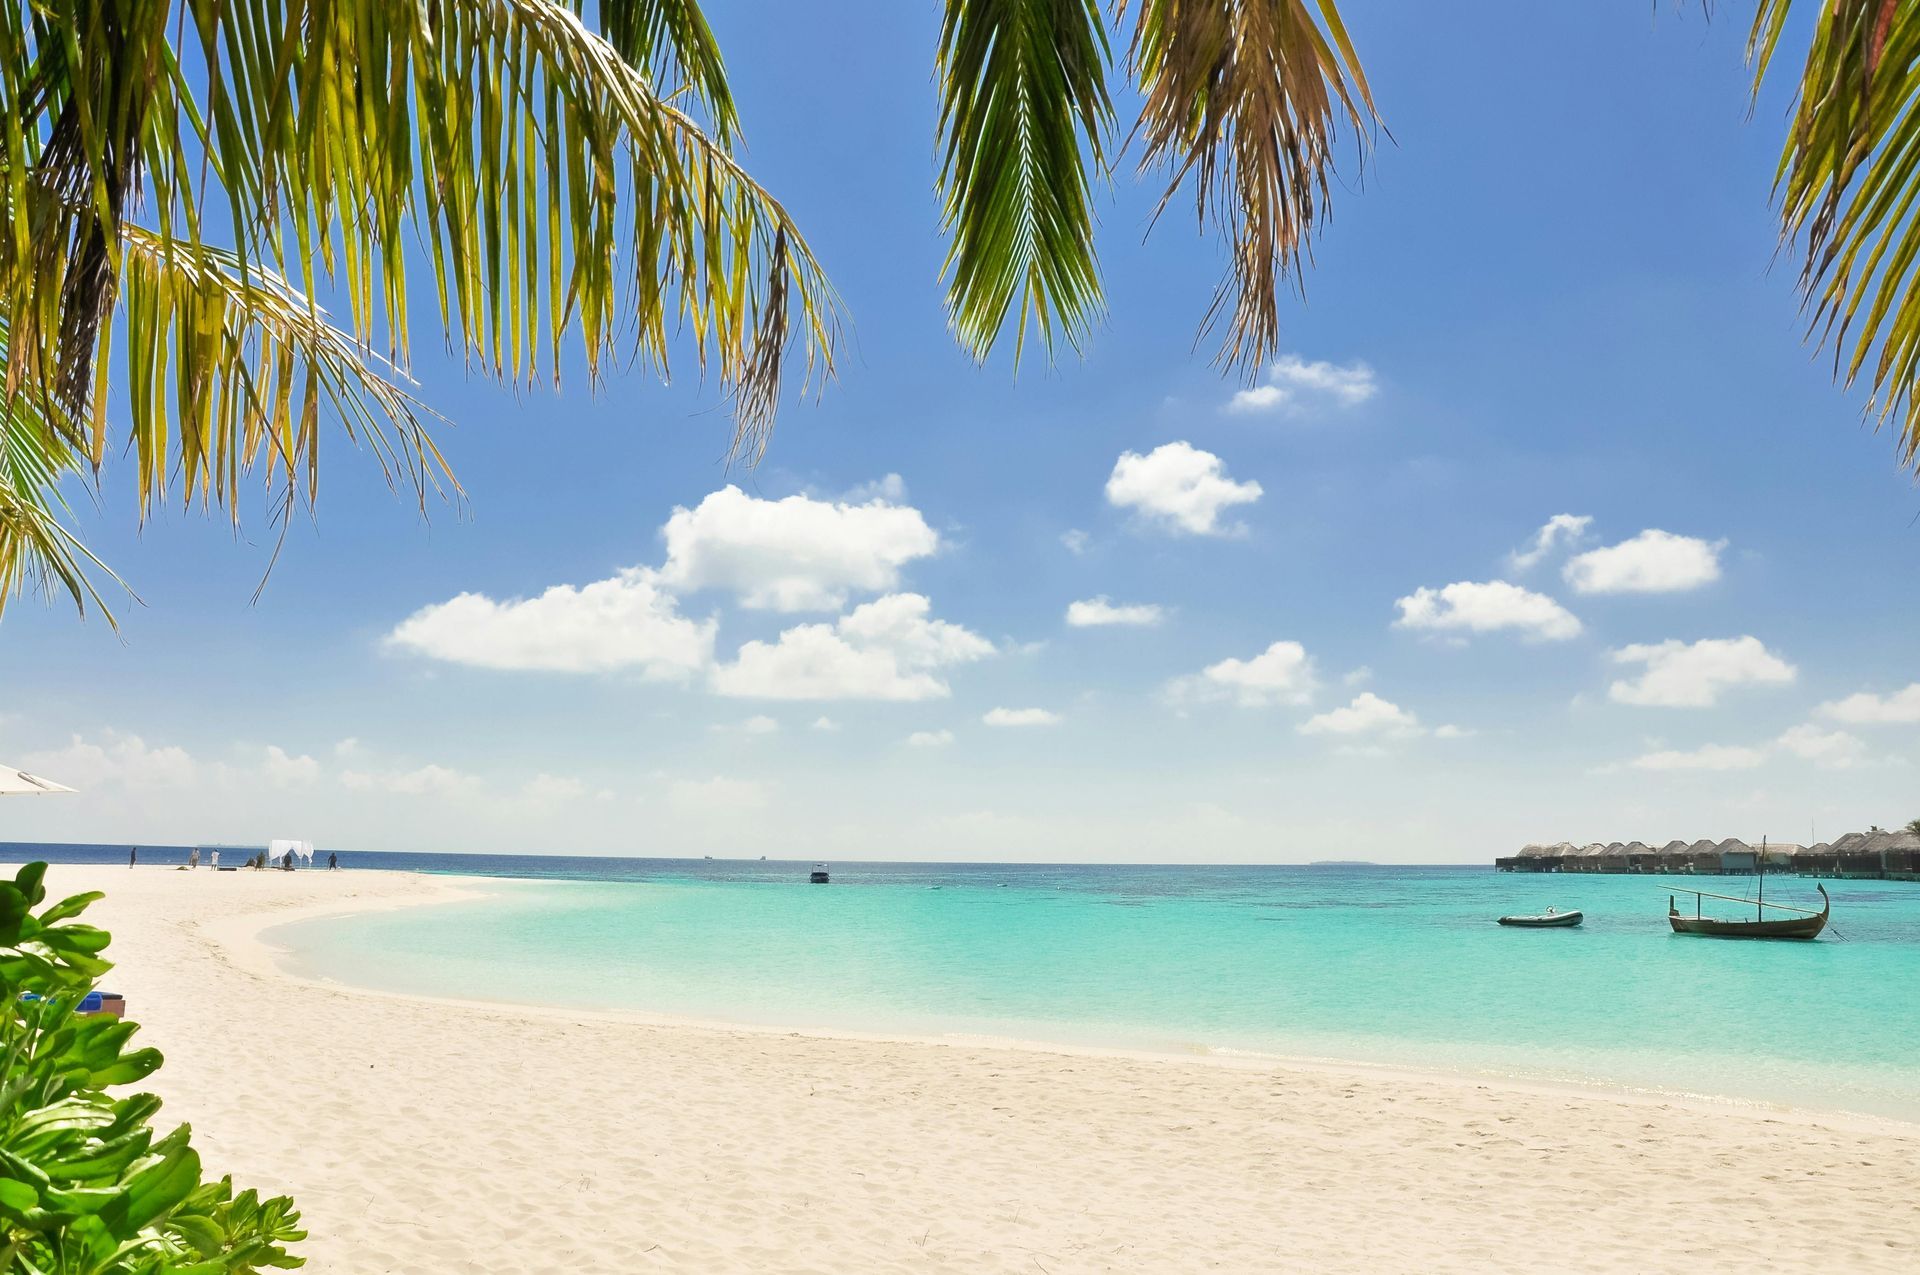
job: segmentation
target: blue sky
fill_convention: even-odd
[[[141,594],[120,635],[28,600],[0,625],[0,755],[86,789],[77,799],[7,804],[5,836],[166,842],[301,836],[340,848],[877,858],[1483,861],[1524,841],[1829,836],[1911,817],[1920,732],[1915,591],[1920,495],[1802,337],[1791,256],[1779,256],[1767,201],[1785,101],[1777,92],[1750,109],[1739,22],[1638,6],[1352,4],[1350,21],[1393,136],[1337,197],[1302,303],[1287,308],[1284,363],[1247,411],[1192,341],[1223,258],[1174,208],[1142,245],[1157,186],[1123,175],[1100,209],[1109,313],[1084,357],[973,366],[949,338],[940,301],[932,5],[856,6],[711,6],[742,101],[750,165],[805,227],[855,318],[839,381],[789,406],[758,469],[725,468],[725,408],[694,377],[520,393],[469,376],[417,325],[415,376],[457,426],[442,437],[472,500],[421,519],[344,440],[332,440],[315,519],[297,524],[258,605],[272,533],[174,509],[137,528],[123,466],[111,470],[83,532]],[[1157,622],[1074,626],[1067,608],[1102,597]],[[1556,514],[1576,519],[1530,567],[1513,563]]]

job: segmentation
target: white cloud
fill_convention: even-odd
[[[563,803],[579,800],[587,794],[588,786],[577,778],[539,773],[525,783],[522,790],[525,797],[537,802]]]
[[[713,690],[725,696],[790,700],[877,700],[912,701],[947,697],[951,690],[936,670],[984,658],[995,651],[991,642],[959,625],[928,618],[929,600],[918,594],[892,594],[862,605],[832,624],[804,624],[783,631],[775,642],[751,641],[742,646],[734,662],[717,666],[712,673]]]
[[[376,791],[408,796],[474,794],[483,786],[478,778],[455,769],[435,764],[427,764],[412,770],[390,774],[352,770],[340,772],[340,782],[350,789]]]
[[[150,747],[140,736],[110,730],[102,732],[102,742],[89,741],[76,733],[64,748],[30,754],[19,761],[22,769],[84,792],[106,786],[137,790],[176,789],[192,786],[198,777],[199,765],[187,751],[177,746]]]
[[[777,733],[780,729],[780,723],[774,718],[764,715],[756,715],[734,724],[716,724],[708,729],[718,733],[763,736]]]
[[[810,729],[825,733],[837,732],[841,729],[840,724],[830,717],[823,715],[816,718]]]
[[[1340,407],[1354,407],[1372,398],[1377,391],[1375,372],[1367,363],[1358,361],[1342,366],[1325,361],[1308,361],[1289,353],[1280,357],[1268,370],[1266,384],[1238,391],[1226,405],[1229,412],[1245,414],[1268,412],[1284,407],[1300,406],[1307,400],[1326,401]]]
[[[1038,707],[1016,709],[997,707],[988,711],[982,718],[985,725],[997,727],[1024,727],[1054,725],[1062,719],[1057,713]]]
[[[1551,598],[1505,581],[1455,582],[1438,589],[1423,587],[1395,602],[1401,613],[1395,626],[1443,632],[1462,631],[1480,633],[1512,629],[1532,640],[1561,640],[1575,637],[1583,630],[1580,621]]]
[[[1083,555],[1089,547],[1090,537],[1086,531],[1078,529],[1070,529],[1061,535],[1060,540],[1063,546],[1076,556]]]
[[[1849,732],[1837,730],[1828,731],[1812,724],[1803,724],[1790,728],[1776,740],[1778,746],[1824,769],[1850,769],[1867,763],[1869,756],[1865,742]]]
[[[1906,724],[1920,723],[1920,681],[1881,697],[1867,692],[1856,693],[1840,700],[1821,704],[1816,712],[1830,719],[1857,725]]]
[[[1145,455],[1127,451],[1120,456],[1105,487],[1107,499],[1117,507],[1132,508],[1173,531],[1199,535],[1234,534],[1240,527],[1222,527],[1218,520],[1222,509],[1258,500],[1263,490],[1258,482],[1234,482],[1227,474],[1221,458],[1181,440],[1162,445]]]
[[[784,612],[836,610],[845,605],[851,592],[885,592],[897,587],[902,565],[937,552],[941,542],[916,508],[890,503],[889,494],[904,491],[883,482],[877,494],[864,503],[830,502],[799,494],[775,501],[753,497],[730,485],[709,495],[694,509],[676,508],[663,529],[668,556],[658,575],[662,585],[679,591],[721,587],[737,593],[743,606]]]
[[[1370,692],[1361,692],[1349,705],[1316,715],[1297,728],[1302,734],[1327,734],[1345,736],[1376,734],[1406,736],[1420,733],[1421,729],[1414,714]]]
[[[1591,516],[1556,514],[1536,532],[1530,546],[1525,551],[1517,550],[1509,554],[1509,567],[1516,571],[1524,571],[1536,565],[1560,546],[1577,543],[1593,520]]]
[[[1266,384],[1238,390],[1227,403],[1226,410],[1238,414],[1254,414],[1273,410],[1286,404],[1290,397],[1287,391],[1276,385]]]
[[[1297,705],[1309,702],[1318,685],[1313,663],[1300,642],[1276,641],[1260,654],[1248,660],[1229,658],[1207,667],[1198,674],[1175,679],[1167,687],[1167,698],[1175,703],[1230,699],[1245,707],[1258,707],[1278,704]]]
[[[1114,626],[1156,626],[1164,617],[1164,608],[1155,604],[1113,604],[1106,595],[1101,595],[1092,599],[1076,601],[1070,604],[1066,613],[1066,624],[1075,627]]]
[[[1751,769],[1764,764],[1767,754],[1763,749],[1736,746],[1708,745],[1691,751],[1666,750],[1647,753],[1632,760],[1629,765],[1636,769],[1652,771],[1684,771],[1688,770],[1723,771]]]
[[[1683,591],[1711,583],[1720,577],[1719,553],[1726,547],[1726,540],[1712,542],[1649,528],[1628,541],[1580,554],[1566,564],[1563,577],[1579,593],[1655,593]]]
[[[905,739],[907,745],[919,748],[933,748],[944,747],[953,743],[955,737],[951,731],[945,729],[936,731],[915,731]]]
[[[1795,667],[1768,650],[1756,637],[1746,636],[1730,639],[1706,639],[1689,644],[1674,639],[1658,644],[1635,644],[1610,652],[1614,663],[1645,666],[1638,680],[1617,680],[1610,685],[1609,696],[1617,702],[1643,706],[1680,707],[1712,707],[1725,689],[1745,685],[1778,685],[1792,682],[1797,674]]]
[[[583,586],[556,585],[537,597],[498,602],[480,593],[463,593],[446,602],[423,607],[388,634],[386,644],[450,662],[493,669],[585,673],[634,670],[651,680],[682,680],[711,663],[715,622],[696,622],[679,615],[675,599],[661,588],[654,572],[633,567],[612,578]]]
[[[278,746],[270,745],[265,748],[261,765],[262,779],[271,786],[284,788],[310,785],[319,778],[321,771],[320,763],[313,757],[306,755],[290,755]]]
[[[758,810],[766,806],[768,798],[766,788],[758,782],[725,776],[715,776],[700,780],[679,778],[668,781],[667,798],[672,806],[683,812],[701,815]]]
[[[896,505],[904,504],[907,499],[907,487],[901,474],[890,472],[878,480],[856,485],[841,496],[844,502],[858,505],[874,501],[881,501]]]
[[[1451,740],[1470,738],[1475,735],[1476,731],[1453,724],[1444,724],[1434,729],[1433,734],[1436,739]]]

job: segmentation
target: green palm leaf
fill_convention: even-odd
[[[1079,349],[1101,305],[1089,187],[1089,168],[1101,169],[1113,111],[1104,80],[1109,50],[1097,0],[948,0],[939,51],[944,157],[940,178],[946,225],[953,237],[945,269],[950,320],[964,348],[983,359],[1012,315],[1018,360],[1031,321],[1051,353],[1057,335]]]
[[[1920,465],[1920,405],[1914,396],[1920,369],[1920,223],[1914,212],[1920,193],[1920,9],[1891,0],[1830,0],[1820,5],[1776,179],[1784,236],[1804,248],[1801,285],[1816,339],[1833,343],[1836,375],[1849,386],[1866,370],[1872,385],[1868,413],[1896,424],[1902,464]],[[1760,0],[1750,40],[1757,89],[1777,53],[1793,0]]]
[[[717,379],[735,407],[732,455],[760,455],[797,345],[808,373],[832,374],[841,307],[793,219],[731,156],[738,118],[714,39],[695,0],[614,0],[597,8],[605,36],[587,27],[576,0],[75,0],[0,9],[0,315],[8,324],[0,421],[37,423],[63,442],[46,473],[7,484],[21,508],[46,511],[60,473],[103,461],[121,428],[132,440],[142,512],[169,491],[234,510],[245,474],[261,471],[280,509],[315,493],[319,432],[331,420],[375,453],[392,481],[455,489],[422,423],[430,415],[402,386],[411,340],[409,240],[425,244],[441,326],[478,367],[516,381],[559,377],[562,349],[578,338],[592,384],[621,356],[665,378],[680,354]],[[0,579],[21,578],[7,546],[28,545],[23,532],[0,544]],[[320,297],[338,298],[338,325],[319,308]]]

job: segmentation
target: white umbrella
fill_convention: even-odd
[[[44,793],[72,793],[75,789],[12,767],[0,767],[0,796],[37,794]]]

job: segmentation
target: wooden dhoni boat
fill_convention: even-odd
[[[1544,914],[1503,916],[1498,918],[1498,925],[1525,928],[1563,928],[1579,926],[1583,920],[1583,912],[1576,910],[1568,912],[1551,912]]]
[[[1813,940],[1824,930],[1829,918],[1831,901],[1823,885],[1815,884],[1823,899],[1823,907],[1819,911],[1696,891],[1680,891],[1696,896],[1696,915],[1689,917],[1680,913],[1671,894],[1668,918],[1674,933],[1728,938],[1787,939]],[[1753,906],[1757,913],[1753,920],[1736,920],[1701,916],[1700,901],[1705,898],[1714,898]],[[1765,918],[1762,909],[1798,914],[1790,917],[1771,919]]]

